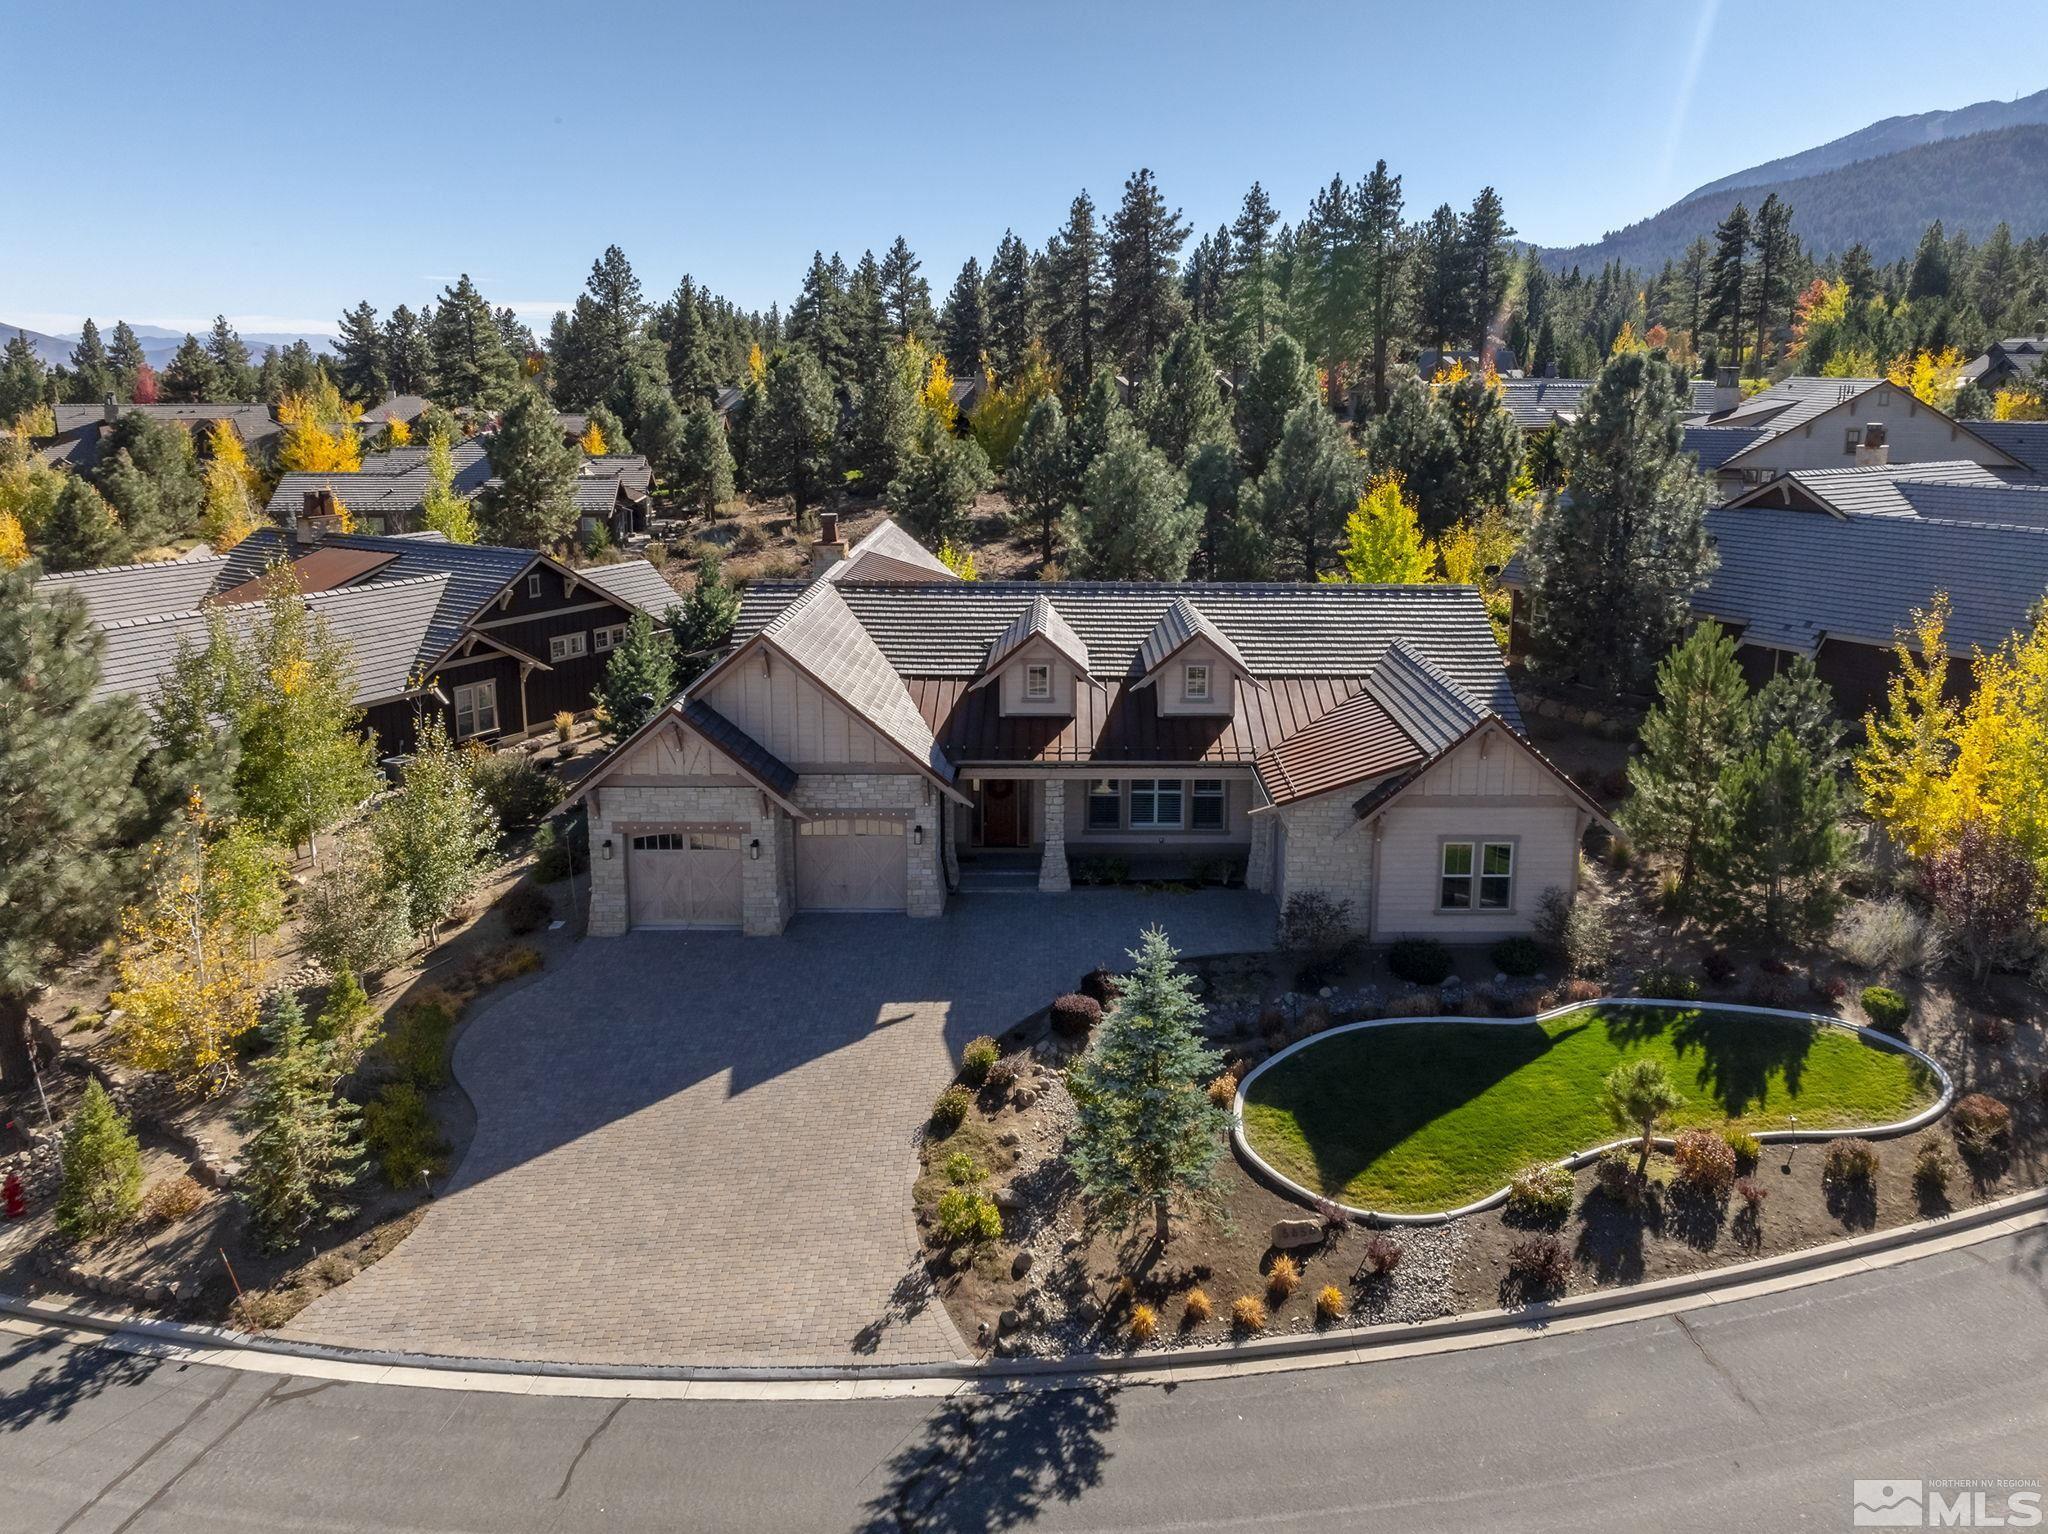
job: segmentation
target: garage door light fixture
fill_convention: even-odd
[[[750,860],[758,861],[761,854],[761,844],[758,838],[749,841],[749,854]]]

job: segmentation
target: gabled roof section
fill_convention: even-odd
[[[175,560],[119,566],[99,567],[43,576],[35,583],[38,594],[49,598],[68,592],[84,600],[92,622],[103,627],[123,620],[196,610],[213,588],[214,581],[227,562],[224,556],[205,554]]]
[[[1526,431],[1542,431],[1576,413],[1586,392],[1593,386],[1591,380],[1556,378],[1502,378],[1498,387],[1498,399],[1520,428]]]
[[[1757,427],[1762,433],[1758,440],[1728,458],[1725,463],[1737,463],[1767,441],[1805,426],[1877,389],[1898,388],[1886,379],[1839,379],[1792,377],[1745,400],[1735,410],[1710,418],[1713,427]],[[1976,442],[2005,458],[2011,456],[1935,406],[1915,400],[1912,408],[1949,423],[1953,434]],[[2006,467],[2018,466],[2017,459]]]
[[[1710,425],[1684,425],[1683,430],[1682,451],[1694,453],[1700,470],[1710,472],[1764,438],[1768,434],[1759,428]]]
[[[1198,609],[1188,596],[1178,594],[1170,602],[1140,649],[1136,662],[1139,677],[1134,686],[1144,686],[1152,683],[1169,660],[1190,644],[1199,640],[1211,646],[1245,677],[1251,676],[1251,668],[1233,641]]]
[[[550,814],[569,808],[607,780],[624,763],[642,740],[666,727],[692,730],[727,758],[745,776],[798,819],[807,818],[801,807],[791,798],[800,775],[709,704],[680,696],[656,711],[636,732],[617,743],[598,766],[581,778]]]
[[[824,579],[835,583],[945,581],[959,580],[959,576],[890,518],[886,516],[848,550],[847,557],[826,571]]]
[[[2048,421],[2001,421],[1972,419],[1960,423],[1975,435],[2024,464],[2034,472],[2048,475]]]
[[[302,593],[332,590],[351,585],[389,564],[400,556],[394,551],[352,549],[320,545],[296,559],[289,567]],[[268,572],[216,594],[211,599],[221,605],[233,605],[265,599]]]
[[[1447,675],[1435,666],[1406,640],[1394,642],[1365,684],[1365,689],[1427,754],[1435,754],[1464,736],[1489,710],[1465,692]]]
[[[1090,675],[1090,651],[1046,596],[1040,593],[990,644],[981,675],[973,685],[977,688],[987,685],[998,677],[1010,657],[1034,640],[1042,640],[1073,665],[1083,678]]]
[[[1913,515],[1913,507],[1903,488],[1910,483],[1936,483],[2004,489],[2009,482],[1996,471],[1969,460],[1943,461],[1792,470],[1730,498],[1730,508],[1776,503],[1787,498],[1839,517],[1859,514]]]
[[[587,566],[575,572],[580,579],[622,602],[659,620],[682,599],[655,568],[644,560],[630,560],[613,564]]]

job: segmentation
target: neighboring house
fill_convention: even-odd
[[[868,583],[950,581],[960,578],[925,547],[887,516],[849,549],[840,539],[836,512],[820,512],[820,535],[812,550],[812,574],[834,582]]]
[[[358,423],[360,432],[367,437],[376,435],[394,422],[400,422],[410,429],[430,407],[430,401],[423,396],[415,394],[394,394],[365,409]]]
[[[119,403],[110,397],[102,405],[60,404],[52,407],[56,430],[52,436],[32,438],[35,452],[46,463],[86,474],[97,465],[102,439],[122,414],[140,414],[159,421],[178,424],[193,432],[203,452],[206,436],[216,422],[226,421],[235,431],[252,461],[264,462],[283,429],[268,405],[191,403],[138,405]]]
[[[2034,474],[2048,476],[2048,421],[2001,421],[1972,419],[1963,423],[1972,433],[2025,464]]]
[[[1721,500],[1793,470],[1833,468],[1872,462],[1915,463],[1966,459],[1989,467],[2026,471],[2026,465],[1961,423],[1886,380],[1792,377],[1694,423],[1693,429],[1754,432],[1756,436],[1712,467]]]
[[[589,710],[612,650],[637,612],[660,618],[677,599],[660,574],[642,560],[576,570],[528,550],[450,543],[435,534],[393,536],[318,534],[294,526],[261,529],[224,555],[206,554],[171,562],[95,569],[42,578],[38,590],[78,594],[107,640],[101,691],[132,694],[150,707],[183,637],[204,640],[209,611],[223,611],[233,624],[252,621],[272,568],[287,561],[310,607],[349,650],[355,672],[355,698],[384,758],[411,749],[416,711],[424,707],[440,712],[453,739],[491,740],[548,728],[555,712]]]
[[[2020,482],[1972,460],[1950,462],[1792,471],[1709,510],[1705,522],[1718,564],[1690,604],[1696,618],[1716,620],[1737,640],[1739,660],[1753,684],[1759,684],[1797,655],[1811,657],[1842,712],[1852,718],[1881,705],[1895,666],[1895,640],[1945,591],[1953,606],[1945,637],[1951,659],[1950,691],[1961,697],[1972,685],[1967,661],[1974,649],[1993,649],[2026,623],[2048,589],[2048,486]],[[1511,649],[1526,651],[1531,610],[1525,566],[1517,555],[1501,580],[1515,594]]]
[[[727,386],[719,388],[712,403],[714,413],[722,425],[730,428],[732,415],[744,398],[744,389],[738,386]]]
[[[397,533],[415,530],[430,483],[427,446],[413,445],[363,455],[360,469],[352,473],[284,473],[266,505],[266,517],[277,526],[305,510],[307,494],[329,491],[346,507],[356,530],[368,533]],[[483,440],[473,438],[450,445],[454,494],[471,501],[493,480]]]
[[[1960,376],[1963,383],[1975,383],[1987,389],[1995,390],[2011,382],[2015,377],[2032,372],[2048,360],[2048,334],[2005,338],[1992,342],[1984,352],[1964,365]]]
[[[1575,418],[1583,396],[1592,386],[1590,380],[1551,378],[1502,378],[1499,388],[1500,402],[1524,433],[1538,432]]]
[[[1420,377],[1426,381],[1432,380],[1441,371],[1455,365],[1461,365],[1469,371],[1480,371],[1483,365],[1479,351],[1468,349],[1453,349],[1440,352],[1434,348],[1423,348],[1418,353],[1415,366]],[[1487,339],[1486,356],[1496,374],[1503,378],[1520,372],[1520,363],[1515,353],[1501,337],[1491,336]]]
[[[653,474],[647,458],[637,454],[609,454],[580,460],[574,490],[579,522],[579,535],[587,537],[594,528],[602,525],[613,544],[623,543],[633,534],[647,532]]]
[[[1113,859],[1140,873],[1242,872],[1247,884],[1281,899],[1312,891],[1350,902],[1349,923],[1378,940],[1416,933],[1469,942],[1530,930],[1543,891],[1576,886],[1580,840],[1600,808],[1530,746],[1478,593],[1452,586],[967,582],[947,577],[852,579],[845,574],[904,535],[879,529],[812,583],[751,585],[728,654],[576,786],[590,817],[593,934],[639,927],[729,927],[773,935],[800,911],[888,911],[935,917],[954,888],[1015,880],[1050,893],[1069,889],[1075,866]]]

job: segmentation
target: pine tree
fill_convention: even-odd
[[[1364,321],[1375,413],[1383,413],[1388,407],[1387,366],[1398,339],[1398,328],[1407,298],[1409,279],[1409,248],[1402,224],[1404,201],[1401,176],[1390,175],[1383,158],[1356,188],[1357,214],[1365,270]]]
[[[1414,507],[1402,494],[1399,481],[1388,475],[1374,479],[1344,523],[1344,543],[1337,553],[1343,580],[1353,583],[1418,584],[1428,581],[1435,571],[1436,551],[1422,535]]]
[[[121,392],[117,371],[93,320],[88,317],[83,321],[80,338],[70,355],[72,377],[69,398],[76,403],[100,403],[107,395]]]
[[[1036,333],[1029,250],[1020,239],[1007,229],[989,267],[986,288],[988,351],[992,372],[1000,382],[1012,381],[1024,363],[1025,354]]]
[[[591,406],[586,415],[586,434],[578,445],[586,456],[601,456],[632,453],[634,448],[624,426],[616,413],[600,402]]]
[[[1790,732],[1820,770],[1835,774],[1845,763],[1848,755],[1843,748],[1844,730],[1831,687],[1820,676],[1813,658],[1796,655],[1789,664],[1774,673],[1753,698],[1753,744],[1760,750],[1781,732]]]
[[[935,328],[929,284],[920,274],[922,263],[913,253],[902,235],[898,235],[882,259],[880,271],[886,308],[899,340],[929,337]]]
[[[1447,494],[1425,508],[1425,523],[1434,535],[1458,521],[1472,518],[1490,510],[1504,510],[1510,502],[1510,487],[1522,470],[1523,437],[1497,391],[1482,373],[1470,373],[1438,392],[1436,403],[1449,429],[1456,456],[1456,473]]]
[[[1034,402],[1010,459],[1008,484],[1024,515],[1038,527],[1041,560],[1049,565],[1054,556],[1061,519],[1075,499],[1066,420],[1056,393],[1047,393]]]
[[[1261,580],[1270,578],[1270,551],[1261,528],[1247,522],[1241,514],[1244,480],[1236,442],[1226,435],[1197,444],[1190,456],[1187,469],[1189,502],[1200,510],[1202,526],[1203,578],[1211,580]]]
[[[1148,438],[1175,467],[1185,467],[1197,445],[1226,436],[1230,420],[1219,390],[1214,363],[1202,339],[1200,327],[1191,323],[1176,334],[1162,361],[1157,384],[1141,401],[1139,413]]]
[[[1065,225],[1048,243],[1046,258],[1045,336],[1051,356],[1060,373],[1064,393],[1070,402],[1083,395],[1095,375],[1103,309],[1102,242],[1093,201],[1084,190],[1073,199]]]
[[[1657,702],[1643,721],[1640,753],[1627,764],[1631,795],[1622,817],[1637,847],[1646,854],[1677,860],[1677,889],[1684,898],[1692,893],[1700,850],[1715,813],[1717,793],[1727,762],[1750,743],[1752,714],[1748,688],[1736,659],[1736,644],[1717,624],[1703,623],[1659,664],[1657,675]]]
[[[1241,393],[1239,408],[1239,437],[1246,479],[1255,480],[1262,474],[1279,443],[1288,419],[1300,405],[1317,402],[1318,393],[1314,374],[1300,345],[1288,334],[1280,333],[1269,343]]]
[[[1462,263],[1468,288],[1466,307],[1471,323],[1474,347],[1483,362],[1488,358],[1486,343],[1490,327],[1505,320],[1505,302],[1513,258],[1510,241],[1516,230],[1507,224],[1500,199],[1492,186],[1483,187],[1460,222],[1459,237],[1462,248]]]
[[[686,419],[673,398],[659,382],[636,371],[636,376],[649,380],[636,391],[641,393],[638,420],[631,441],[635,451],[646,457],[655,476],[665,483],[673,483],[686,446]]]
[[[1201,512],[1188,503],[1186,477],[1149,444],[1126,415],[1119,413],[1112,422],[1107,443],[1087,469],[1082,503],[1069,520],[1066,536],[1071,549],[1072,575],[1089,580],[1183,580],[1201,534]]]
[[[1374,474],[1394,476],[1421,511],[1426,526],[1436,531],[1448,526],[1467,508],[1461,485],[1463,476],[1458,434],[1441,393],[1417,378],[1409,377],[1396,386],[1385,411],[1373,427],[1369,443],[1369,455]]]
[[[740,593],[724,576],[721,559],[715,550],[707,549],[698,562],[694,587],[679,606],[670,608],[667,617],[676,665],[675,683],[681,689],[694,681],[725,648],[739,611]]]
[[[197,337],[188,333],[174,355],[161,380],[163,397],[169,402],[203,402],[221,398],[225,387],[213,358]]]
[[[676,404],[687,413],[693,403],[708,404],[716,398],[717,386],[701,298],[688,274],[684,274],[670,303],[666,352],[667,375]]]
[[[1572,493],[1536,521],[1525,553],[1532,573],[1537,657],[1550,669],[1597,686],[1639,688],[1687,626],[1691,596],[1713,567],[1703,521],[1710,488],[1682,447],[1681,416],[1690,404],[1685,383],[1660,354],[1634,352],[1612,359],[1602,368],[1565,437],[1563,462]]]
[[[1362,347],[1364,323],[1362,307],[1365,289],[1362,250],[1352,194],[1338,176],[1315,195],[1298,233],[1294,302],[1306,349],[1317,359],[1327,382],[1331,410],[1341,409],[1346,368]]]
[[[492,410],[502,407],[518,390],[518,362],[505,348],[503,335],[488,304],[464,272],[453,286],[446,287],[426,326],[427,349],[431,358],[427,389],[430,398],[452,409],[467,407]],[[398,348],[393,342],[393,373],[398,371]]]
[[[1713,254],[1709,262],[1704,319],[1716,338],[1717,362],[1732,366],[1741,359],[1743,320],[1749,309],[1751,226],[1747,206],[1739,202],[1715,229]]]
[[[276,1004],[268,1028],[271,1048],[251,1063],[252,1086],[239,1118],[247,1132],[237,1190],[250,1206],[255,1227],[271,1249],[289,1248],[315,1223],[331,1223],[352,1213],[341,1197],[359,1174],[363,1152],[356,1134],[360,1110],[333,1090],[338,1071],[332,1048],[311,1036],[295,994],[287,989]]]
[[[545,549],[558,547],[574,534],[577,521],[574,491],[578,452],[564,441],[552,407],[538,389],[528,386],[517,389],[503,415],[499,430],[487,439],[487,452],[497,484],[489,495],[487,519],[493,538],[522,548]]]
[[[672,481],[682,505],[707,518],[715,517],[734,494],[734,465],[724,429],[709,405],[699,399],[684,418],[681,446]]]
[[[205,486],[191,434],[178,424],[154,419],[139,412],[124,413],[102,439],[99,460],[94,469],[94,482],[113,508],[132,548],[147,549],[184,537],[195,529],[204,511]]]
[[[148,739],[147,722],[132,698],[113,695],[96,698],[104,641],[81,600],[43,600],[36,592],[32,566],[0,571],[0,699],[0,802],[0,909],[8,913],[0,925],[0,1082],[25,1090],[29,1080],[28,1006],[55,970],[104,936],[117,919],[125,887],[131,841],[144,806],[134,782]]]
[[[614,647],[599,690],[615,739],[625,740],[670,700],[676,691],[674,641],[667,626],[657,627],[651,617],[644,612],[634,615],[623,642]]]
[[[789,316],[788,338],[792,345],[807,348],[831,387],[836,388],[846,377],[850,362],[850,345],[844,323],[845,283],[840,274],[844,267],[836,254],[829,264],[818,250],[807,272],[798,299]]]
[[[1190,230],[1177,209],[1169,212],[1149,169],[1142,168],[1126,180],[1123,199],[1108,225],[1105,247],[1106,294],[1103,307],[1102,336],[1104,348],[1132,376],[1142,376],[1183,321],[1186,307],[1175,281],[1178,254]]]
[[[387,336],[374,308],[364,299],[342,316],[336,349],[338,385],[346,397],[367,406],[382,400],[392,391],[391,372],[387,359]]]
[[[255,378],[248,349],[237,332],[222,315],[218,315],[204,348],[214,366],[219,400],[244,401],[254,398]]]
[[[471,773],[466,757],[452,745],[439,712],[419,715],[414,749],[403,769],[397,792],[379,803],[370,820],[371,834],[387,878],[403,903],[414,939],[437,939],[441,926],[471,893],[489,861],[500,834],[499,821]],[[643,613],[635,623],[649,624]]]
[[[1280,322],[1280,303],[1271,268],[1273,229],[1280,217],[1260,183],[1255,181],[1244,196],[1239,214],[1230,227],[1230,267],[1227,278],[1227,309],[1229,317],[1224,353],[1231,368],[1245,370],[1264,352]]]
[[[113,509],[89,481],[67,476],[54,504],[36,536],[35,551],[44,568],[52,573],[91,568],[120,562],[128,555],[128,539]]]
[[[1758,937],[1777,942],[1805,943],[1830,928],[1841,906],[1840,880],[1849,860],[1850,842],[1840,823],[1843,808],[1841,788],[1835,775],[1821,770],[1790,732],[1782,731],[1762,748],[1743,751],[1725,764],[1716,789],[1712,822],[1700,850],[1695,908],[1709,928],[1725,934]]]
[[[900,342],[896,340],[883,303],[879,272],[871,257],[865,257],[853,280],[849,304],[853,320],[852,408],[844,456],[868,484],[886,484],[898,474],[912,448],[921,410],[910,372],[914,365]]]
[[[890,501],[908,531],[930,547],[943,543],[966,544],[971,531],[969,515],[975,497],[993,481],[987,458],[978,442],[946,433],[935,416],[923,413],[914,449],[906,460],[900,477],[889,485]]]
[[[1471,310],[1472,287],[1467,266],[1468,249],[1456,214],[1448,203],[1437,206],[1419,232],[1416,249],[1418,273],[1415,296],[1417,330],[1441,355],[1450,349],[1454,341],[1470,333],[1473,321]]]
[[[1205,1200],[1211,1194],[1228,1116],[1208,1099],[1203,1086],[1220,1067],[1222,1056],[1204,1045],[1201,1028],[1203,1008],[1164,931],[1154,926],[1142,934],[1133,973],[1125,979],[1088,1052],[1069,1074],[1078,1113],[1069,1144],[1069,1163],[1082,1190],[1103,1220],[1119,1224],[1149,1210],[1155,1245],[1166,1244],[1172,1209]]]
[[[941,322],[944,355],[954,375],[961,378],[979,377],[983,371],[989,342],[983,282],[978,261],[970,256],[963,266],[948,296]]]
[[[1792,268],[1797,242],[1792,230],[1792,208],[1772,192],[1757,212],[1754,229],[1755,260],[1751,299],[1754,310],[1755,370],[1761,374],[1767,366],[1767,344],[1774,316],[1787,311],[1793,295]]]
[[[1298,569],[1302,580],[1314,582],[1336,550],[1348,517],[1358,503],[1362,486],[1359,460],[1343,427],[1317,401],[1298,406],[1287,418],[1280,442],[1259,479],[1246,485],[1242,495],[1245,516],[1260,526],[1275,558]]]
[[[828,484],[839,414],[830,383],[809,349],[800,347],[779,357],[769,368],[763,414],[750,446],[749,468],[755,487],[790,495],[800,528],[809,526],[808,511],[822,500]]]
[[[115,372],[119,388],[125,392],[133,390],[138,372],[147,365],[147,359],[140,341],[133,329],[124,319],[116,322],[107,358]]]
[[[320,1011],[309,1028],[311,1039],[333,1050],[332,1062],[338,1074],[346,1074],[355,1068],[375,1035],[379,1019],[357,974],[352,969],[342,968],[332,979]]]
[[[62,1176],[53,1222],[59,1234],[73,1241],[86,1241],[109,1233],[132,1221],[140,1206],[143,1175],[139,1144],[125,1117],[118,1112],[97,1077],[90,1075],[78,1106],[66,1121],[62,1143]]]
[[[424,394],[430,389],[433,360],[426,321],[402,304],[394,309],[384,324],[381,351],[390,391],[399,394]]]

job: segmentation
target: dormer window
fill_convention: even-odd
[[[1024,669],[1024,682],[1023,695],[1027,700],[1042,701],[1050,699],[1052,695],[1051,667],[1046,664],[1029,664]]]
[[[527,581],[527,594],[530,599],[538,599],[542,593],[542,575],[537,571],[529,574]]]
[[[1184,669],[1183,697],[1188,701],[1208,701],[1211,695],[1210,668],[1207,664],[1189,664]]]

